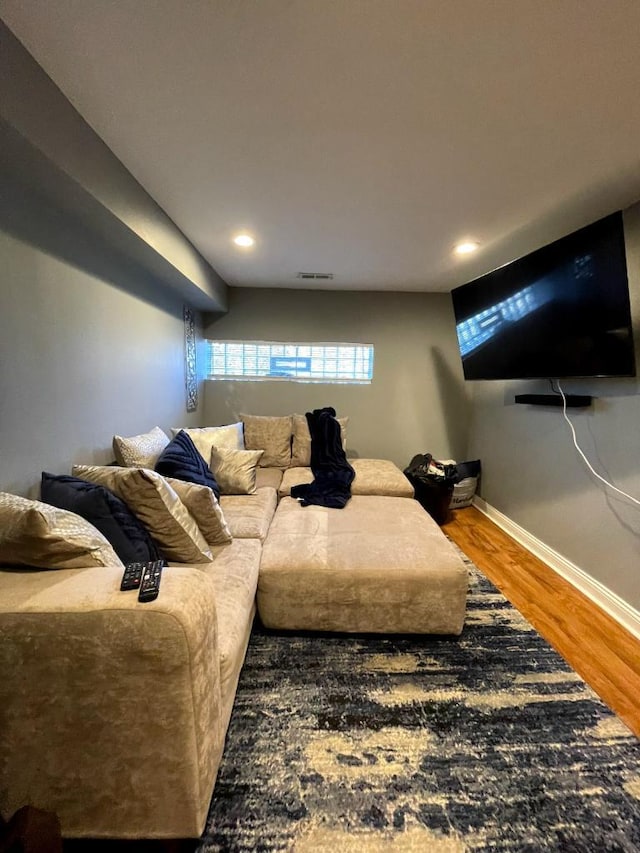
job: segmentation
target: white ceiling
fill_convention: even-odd
[[[640,198],[640,0],[59,0],[0,0],[0,15],[94,129],[228,283],[237,286],[308,287],[295,278],[298,271],[332,272],[334,288],[444,291]],[[464,262],[451,256],[452,245],[462,237],[476,237],[484,248]],[[256,247],[242,252],[230,240],[243,228],[256,235]]]

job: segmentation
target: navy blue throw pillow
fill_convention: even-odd
[[[211,470],[189,436],[184,430],[180,430],[162,452],[156,464],[155,469],[160,474],[211,488],[219,500],[220,490]]]
[[[142,562],[160,559],[161,555],[156,544],[141,521],[132,513],[127,504],[106,488],[75,477],[64,475],[53,475],[42,471],[41,500],[49,504],[76,514],[93,524],[107,539],[123,563]]]

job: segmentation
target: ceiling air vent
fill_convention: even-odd
[[[331,280],[335,277],[333,273],[304,272],[298,272],[296,277],[299,279],[310,280]]]

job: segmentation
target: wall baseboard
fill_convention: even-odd
[[[474,506],[521,545],[570,583],[633,635],[640,640],[640,613],[609,589],[584,571],[482,499],[476,495],[473,502]]]

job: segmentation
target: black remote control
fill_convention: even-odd
[[[134,562],[126,565],[120,588],[121,591],[126,591],[140,588],[139,587],[141,582],[144,569],[147,563],[141,562]]]
[[[163,560],[158,560],[146,564],[139,591],[138,598],[139,602],[147,602],[155,600],[158,596],[163,566]]]

